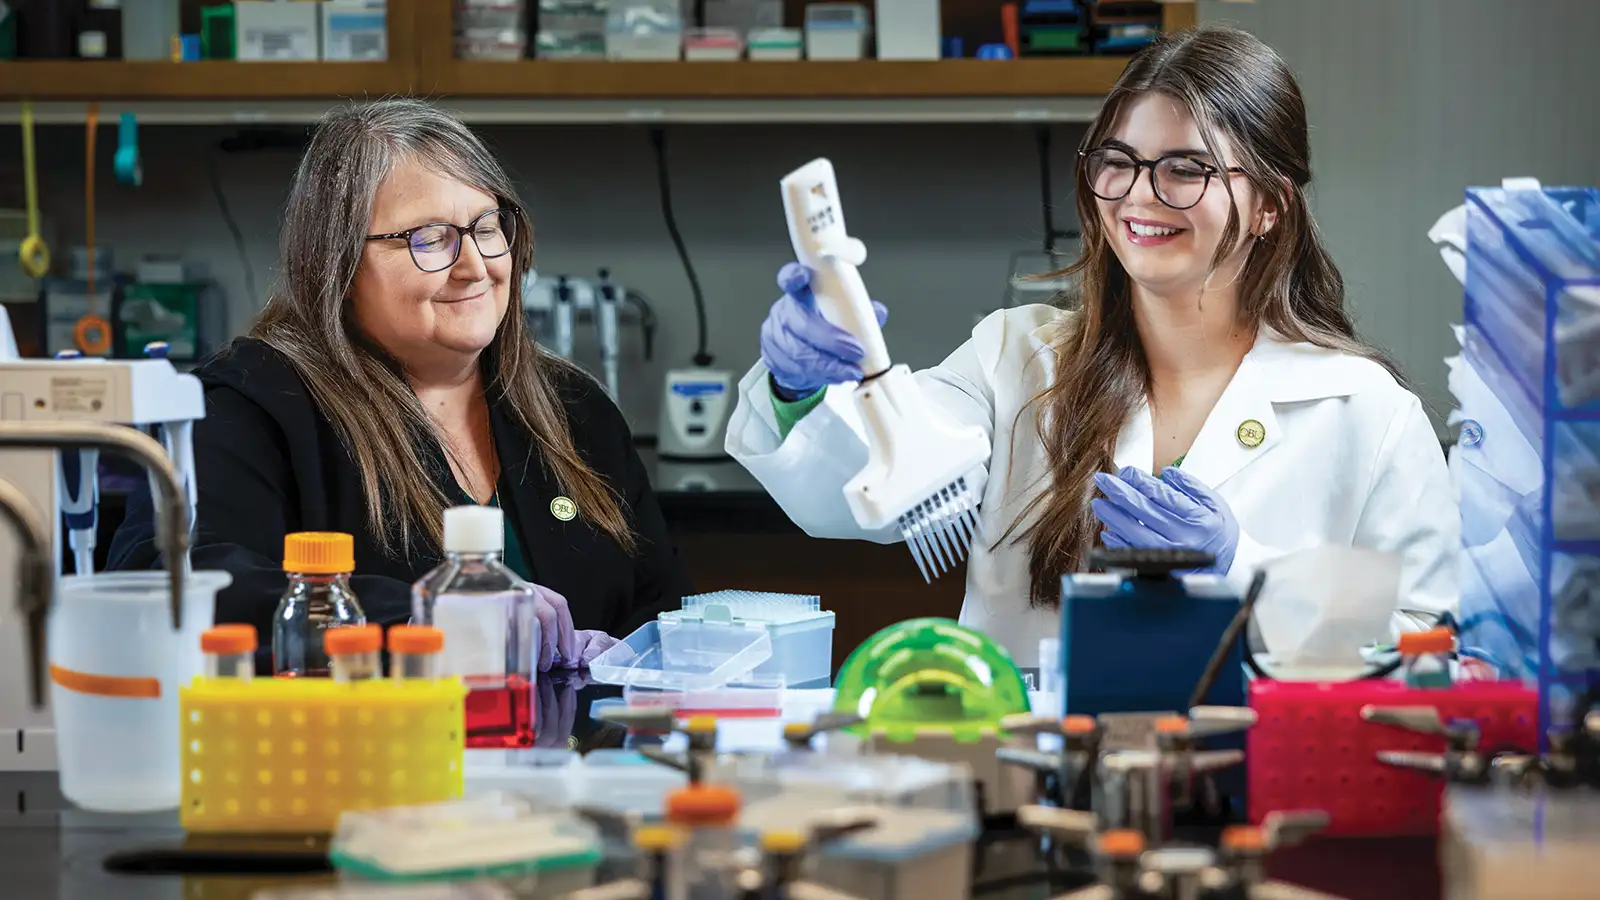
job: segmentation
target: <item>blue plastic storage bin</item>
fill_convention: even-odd
[[[1450,382],[1463,422],[1450,464],[1462,506],[1461,629],[1463,646],[1483,655],[1505,673],[1539,685],[1541,728],[1571,723],[1573,707],[1600,683],[1600,189],[1540,188],[1536,183],[1507,182],[1504,187],[1467,190],[1467,270],[1461,359],[1453,361]]]

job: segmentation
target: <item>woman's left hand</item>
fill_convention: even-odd
[[[588,668],[591,663],[602,653],[620,641],[603,631],[595,630],[576,631],[576,644],[577,656],[569,663],[575,667]]]
[[[1158,480],[1135,467],[1125,467],[1118,474],[1095,473],[1095,484],[1105,496],[1091,500],[1091,509],[1105,526],[1101,538],[1107,547],[1118,548],[1192,549],[1210,553],[1216,560],[1211,570],[1225,575],[1231,566],[1239,538],[1239,526],[1228,506],[1218,495],[1178,467],[1167,467]]]

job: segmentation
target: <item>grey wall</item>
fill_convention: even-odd
[[[1205,1],[1201,21],[1229,19],[1253,30],[1282,52],[1301,76],[1312,117],[1317,216],[1349,283],[1352,304],[1363,332],[1396,353],[1440,421],[1449,407],[1442,358],[1454,349],[1447,325],[1459,316],[1461,294],[1425,238],[1426,229],[1473,184],[1495,183],[1504,175],[1535,175],[1550,183],[1600,184],[1600,5],[1590,0],[1266,0],[1243,5]],[[773,274],[789,253],[775,184],[781,175],[816,155],[831,156],[839,170],[852,227],[869,245],[868,285],[892,310],[888,334],[893,352],[914,365],[933,364],[965,336],[976,314],[998,305],[1012,252],[1035,247],[1042,236],[1033,136],[1026,126],[902,126],[681,126],[668,129],[675,207],[711,311],[711,349],[723,366],[741,371],[755,358],[758,325],[775,294]],[[492,126],[482,129],[523,184],[539,234],[540,272],[590,275],[602,264],[653,298],[663,322],[655,363],[644,365],[636,335],[627,348],[623,406],[639,431],[654,433],[660,372],[687,361],[695,346],[689,289],[661,221],[647,133],[635,127]],[[98,234],[124,261],[157,250],[208,260],[232,296],[231,325],[242,331],[256,308],[207,179],[202,150],[227,132],[219,127],[143,128],[147,183],[136,191],[110,183],[111,128],[101,142]],[[280,155],[220,158],[220,181],[242,230],[260,291],[272,275],[279,210],[293,159]],[[82,234],[82,129],[45,128],[41,149],[44,201],[62,237]],[[1079,130],[1055,127],[1059,215],[1071,220],[1068,170]],[[15,139],[0,141],[0,172],[15,171]],[[9,174],[0,181],[0,205],[18,206]]]
[[[1594,0],[1259,0],[1250,4],[1201,0],[1201,22],[1227,21],[1249,29],[1278,50],[1296,71],[1305,95],[1312,131],[1315,215],[1343,272],[1361,331],[1395,352],[1438,419],[1451,408],[1442,359],[1457,350],[1447,324],[1460,321],[1462,292],[1425,237],[1440,214],[1462,202],[1466,186],[1498,184],[1504,176],[1535,176],[1548,185],[1600,185],[1600,7]]]
[[[869,245],[868,285],[892,310],[887,335],[896,354],[915,367],[935,364],[967,335],[977,314],[999,306],[1013,250],[1037,249],[1043,233],[1033,131],[1023,126],[694,126],[669,126],[666,133],[675,213],[707,300],[711,349],[719,364],[741,373],[756,359],[759,324],[776,295],[775,271],[791,257],[777,186],[779,177],[815,156],[829,156],[838,168],[851,226]],[[652,298],[662,323],[653,362],[646,366],[636,330],[624,346],[623,405],[638,432],[654,434],[661,372],[688,363],[697,342],[690,289],[663,223],[648,133],[639,127],[485,126],[481,130],[514,172],[531,209],[539,246],[535,263],[541,274],[571,273],[592,277],[600,265]],[[244,330],[260,303],[246,291],[243,270],[210,186],[202,150],[230,131],[198,127],[153,127],[140,130],[147,177],[138,190],[114,185],[109,178],[110,143],[101,144],[96,240],[113,245],[119,260],[134,260],[142,253],[178,251],[209,263],[232,297],[233,329]],[[295,159],[281,155],[219,156],[219,181],[243,233],[259,291],[264,291],[275,266],[278,216]],[[83,130],[57,126],[45,130],[39,156],[50,163],[40,186],[62,244],[83,234]],[[1054,127],[1057,183],[1067,184],[1080,126]],[[0,145],[0,172],[5,170],[13,141]],[[579,354],[593,361],[592,345],[579,344]],[[1061,215],[1072,221],[1071,202],[1063,202]],[[1,189],[0,206],[17,205]]]

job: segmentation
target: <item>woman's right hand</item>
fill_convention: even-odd
[[[860,380],[863,376],[860,366],[864,351],[858,340],[848,332],[828,321],[817,308],[810,286],[812,271],[797,263],[789,263],[780,270],[777,281],[784,294],[772,307],[761,329],[760,342],[762,360],[771,374],[778,398],[791,402],[809,396],[827,385]],[[887,311],[883,305],[872,301],[880,326],[886,321]]]

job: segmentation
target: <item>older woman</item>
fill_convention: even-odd
[[[285,533],[332,530],[354,534],[356,573],[351,583],[369,620],[386,624],[409,617],[411,584],[441,559],[442,510],[467,503],[500,505],[506,512],[506,563],[541,588],[541,619],[559,622],[554,665],[584,665],[605,645],[678,602],[689,587],[623,417],[593,380],[536,347],[521,314],[521,285],[534,253],[531,228],[505,172],[477,137],[453,117],[420,101],[385,101],[337,110],[321,122],[295,175],[281,229],[281,282],[249,333],[195,371],[204,385],[207,414],[194,430],[198,501],[193,567],[228,570],[235,580],[218,598],[217,620],[253,624],[264,637],[286,582],[281,563]],[[148,493],[136,492],[109,554],[113,569],[159,566]]]

